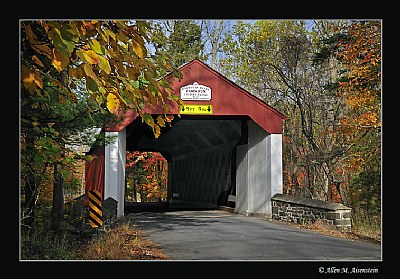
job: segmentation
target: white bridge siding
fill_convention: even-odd
[[[248,143],[237,147],[237,157],[236,162],[237,166],[236,181],[236,203],[235,212],[241,213],[247,215],[264,215],[268,217],[272,215],[272,209],[271,198],[277,193],[282,193],[282,134],[269,134],[266,132],[253,121],[248,122]]]
[[[125,128],[118,132],[106,132],[106,139],[110,140],[109,144],[105,144],[105,171],[104,200],[110,197],[117,201],[117,218],[124,216],[124,206],[125,184],[125,174],[126,152],[126,130]]]

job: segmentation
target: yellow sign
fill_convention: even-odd
[[[213,114],[213,109],[212,105],[185,105],[183,106],[179,106],[179,113],[182,114]]]
[[[98,190],[90,190],[89,193],[89,221],[90,225],[92,228],[101,227],[102,225],[102,196],[100,191]]]

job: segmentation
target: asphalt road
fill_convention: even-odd
[[[185,211],[145,212],[131,213],[126,215],[137,228],[143,230],[154,243],[174,261],[306,261],[381,261],[381,246],[360,241],[352,240],[331,236],[323,235],[313,231],[302,229],[280,222],[254,217],[249,217],[223,211],[210,210],[206,211]]]

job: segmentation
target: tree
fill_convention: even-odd
[[[311,43],[304,22],[296,21],[261,20],[253,23],[238,21],[234,27],[232,34],[226,37],[224,48],[227,57],[222,60],[222,66],[227,74],[239,84],[285,114],[289,118],[285,123],[283,139],[284,143],[284,173],[288,192],[292,187],[296,193],[300,194],[305,175],[301,172],[300,167],[307,164],[302,160],[309,151],[306,141],[316,147],[314,137],[313,112],[311,108],[315,99],[312,94],[317,91],[313,86],[317,84],[309,81],[315,80],[315,75],[313,69],[309,67]]]
[[[224,34],[230,27],[230,22],[226,20],[201,20],[201,27],[204,32],[205,36],[204,40],[209,46],[209,53],[205,54],[207,56],[211,55],[210,66],[218,71],[218,54],[221,54],[221,46],[224,38]]]
[[[193,20],[167,20],[165,21],[154,21],[154,34],[152,43],[157,53],[162,53],[171,57],[171,59],[176,67],[178,67],[196,58],[203,60],[208,59],[204,54],[204,44],[202,40],[202,31],[200,26]]]
[[[281,111],[289,118],[284,124],[283,144],[284,172],[284,191],[297,195],[343,202],[343,190],[349,181],[343,170],[343,158],[347,151],[347,147],[343,144],[342,137],[334,132],[343,114],[344,103],[336,94],[338,87],[337,80],[338,76],[336,72],[340,69],[337,58],[315,62],[324,50],[319,43],[345,26],[345,21],[327,22],[314,21],[314,26],[304,21],[290,21],[262,20],[253,22],[246,22],[238,21],[231,34],[227,36],[224,44],[225,58],[221,59],[221,66],[227,75],[240,85]],[[331,44],[332,49],[336,48]]]
[[[22,219],[24,227],[33,228],[35,206],[40,190],[40,186],[46,179],[46,168],[55,163],[56,187],[60,182],[58,163],[70,161],[71,157],[64,157],[68,129],[73,130],[68,124],[77,123],[83,119],[94,119],[95,115],[104,114],[108,120],[103,122],[103,128],[120,119],[126,109],[135,109],[157,136],[162,128],[171,119],[166,115],[170,110],[165,100],[180,101],[171,92],[170,82],[161,78],[167,71],[172,77],[181,78],[181,74],[174,66],[168,58],[161,54],[149,55],[146,46],[152,35],[150,26],[146,21],[98,20],[57,21],[37,20],[25,20],[20,22],[20,32],[21,36],[20,47],[21,79],[20,93],[21,115],[21,179],[24,183],[23,193],[24,209]],[[147,106],[161,106],[165,113],[155,121],[146,111]],[[78,125],[80,132],[84,125]],[[116,116],[111,118],[108,112]]]
[[[160,153],[154,152],[142,152],[137,151],[133,152],[128,152],[127,155],[126,169],[128,184],[128,189],[132,187],[133,198],[136,202],[136,194],[139,194],[142,202],[147,202],[151,201],[155,202],[159,201],[166,200],[167,190],[167,180],[168,174],[167,161]]]
[[[372,188],[367,187],[362,191],[368,191],[370,194],[356,194],[356,189],[361,190],[360,185],[364,185],[373,180],[364,172],[380,173],[381,149],[381,56],[381,22],[376,20],[369,21],[349,21],[340,28],[335,28],[335,32],[324,39],[321,49],[317,56],[320,61],[326,61],[333,58],[337,60],[339,65],[337,77],[333,84],[336,96],[341,104],[341,111],[333,128],[329,131],[332,137],[336,138],[342,150],[341,159],[342,173],[348,173],[350,199],[349,203],[356,206],[365,202],[359,199],[365,197],[380,196],[380,187],[376,187],[376,179]]]
[[[341,124],[337,132],[347,135],[346,139],[348,148],[353,148],[351,165],[359,165],[367,164],[375,156],[380,157],[380,138],[381,116],[381,26],[380,21],[357,21],[345,28],[343,36],[339,39],[338,46],[338,58],[345,69],[339,81],[339,86],[338,91],[339,97],[343,99],[345,104],[345,112],[340,120]],[[367,147],[356,150],[355,146],[362,147]],[[356,159],[363,158],[362,161]],[[371,137],[367,137],[368,133]],[[354,160],[358,161],[358,164]]]

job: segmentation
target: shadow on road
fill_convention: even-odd
[[[167,202],[126,202],[125,200],[124,210],[124,214],[126,215],[130,213],[149,212],[162,212],[181,211],[186,210],[195,211],[210,210],[214,210],[217,208],[213,207],[198,207],[190,206],[186,204],[170,204]]]

